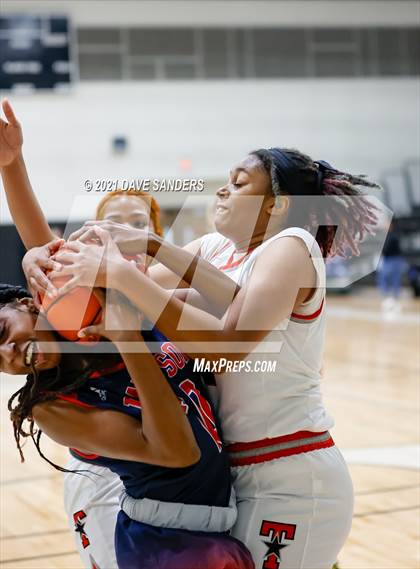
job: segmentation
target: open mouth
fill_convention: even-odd
[[[34,366],[38,363],[37,357],[37,353],[39,353],[38,347],[36,342],[32,341],[28,343],[24,356],[24,362],[27,367]]]

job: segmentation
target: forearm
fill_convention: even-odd
[[[132,381],[136,388],[141,403],[142,415],[142,432],[146,443],[155,452],[159,452],[161,460],[166,464],[172,464],[177,467],[188,466],[198,461],[200,456],[200,451],[188,420],[179,401],[160,370],[152,354],[148,351],[140,333],[133,332],[122,342],[115,342],[121,353]],[[132,342],[140,342],[144,345],[139,353],[134,353],[126,350],[127,341]]]
[[[94,408],[96,407],[82,407],[58,399],[35,405],[31,413],[38,426],[44,433],[57,443],[70,448],[75,448],[84,453],[91,453],[110,458],[122,460],[135,461],[167,467],[180,467],[184,465],[185,459],[183,464],[174,453],[170,458],[163,457],[159,447],[154,447],[145,439],[142,429],[142,422],[138,419],[116,410]]]
[[[199,292],[192,288],[179,288],[177,289],[171,289],[174,297],[189,305],[194,306],[211,314],[216,314],[212,306]]]
[[[220,319],[204,311],[184,303],[173,296],[172,292],[160,287],[150,279],[141,273],[129,263],[120,264],[118,271],[109,276],[110,280],[106,286],[119,290],[167,337],[176,343],[185,352],[194,356],[201,356],[211,360],[218,360],[221,356],[239,360],[248,350],[243,342],[253,342],[256,338],[251,331],[236,331],[235,322],[231,317]]]
[[[202,295],[212,308],[212,312],[220,316],[225,312],[240,288],[235,282],[197,254],[162,240],[153,239],[149,244],[148,251],[155,259],[180,277],[181,280],[188,284]],[[149,276],[153,278],[154,266],[149,270]]]
[[[24,244],[27,249],[47,243],[54,238],[30,183],[22,153],[12,163],[0,169],[1,174],[11,215],[21,238]]]

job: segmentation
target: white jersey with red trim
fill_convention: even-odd
[[[289,228],[273,236],[247,254],[236,252],[232,242],[218,233],[207,234],[201,238],[201,256],[218,268],[241,286],[245,285],[250,276],[257,258],[266,247],[278,239],[288,236],[298,237],[304,242],[311,256],[317,275],[316,293],[287,319],[280,322],[244,360],[249,371],[233,371],[216,375],[218,398],[217,406],[226,442],[246,442],[286,435],[300,431],[322,432],[332,428],[334,421],[324,408],[320,388],[325,326],[325,266],[319,246],[313,236],[302,228]],[[274,363],[275,370],[260,371],[263,359]]]

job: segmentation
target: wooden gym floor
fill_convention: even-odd
[[[383,313],[376,292],[366,291],[350,297],[330,297],[328,303],[329,314],[325,360],[324,394],[327,407],[336,419],[333,436],[348,460],[355,485],[356,501],[352,532],[339,558],[341,569],[402,569],[419,567],[419,472],[416,468],[419,458],[419,389],[420,301],[403,299],[401,312]],[[23,380],[3,375],[0,382],[1,397],[0,430],[0,569],[43,569],[56,568],[77,569],[82,567],[75,550],[72,533],[67,527],[62,504],[62,476],[38,458],[30,443],[25,450],[27,462],[21,465],[14,443],[6,405],[8,397]],[[64,466],[67,452],[45,439],[43,448],[48,457]]]

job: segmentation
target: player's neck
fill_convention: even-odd
[[[235,248],[235,252],[240,253],[245,253],[257,247],[277,233],[279,232],[279,228],[273,228],[269,230],[254,233],[251,238],[237,240],[230,238]]]

